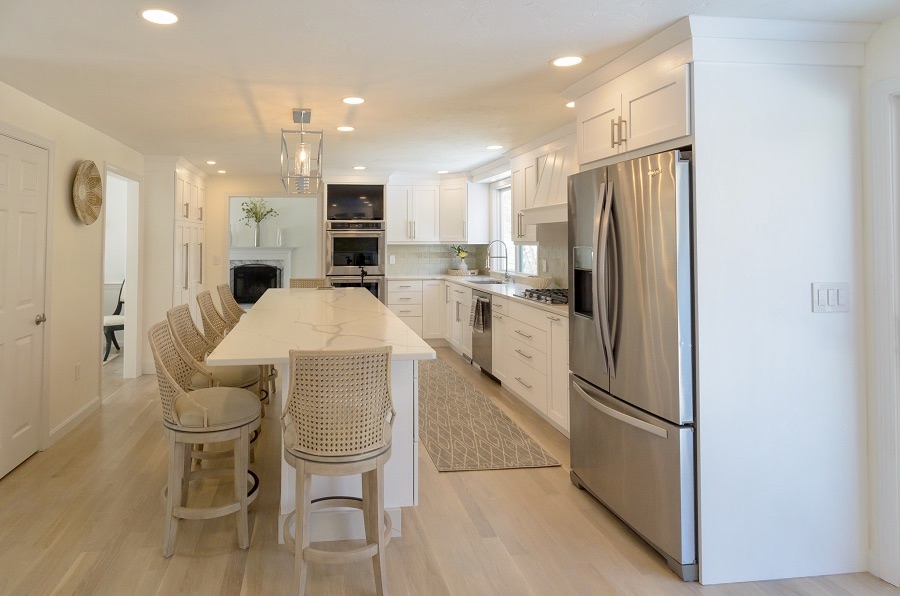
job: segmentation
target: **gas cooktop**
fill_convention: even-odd
[[[520,294],[513,294],[515,296],[538,302],[550,304],[568,304],[568,289],[526,289]]]

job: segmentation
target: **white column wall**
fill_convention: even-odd
[[[852,572],[866,569],[866,465],[861,200],[859,73],[858,68],[702,63],[694,66],[697,355],[700,582],[708,584]],[[810,282],[850,282],[851,313],[812,314]]]

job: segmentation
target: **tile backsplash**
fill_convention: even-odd
[[[386,267],[388,275],[421,275],[446,274],[451,267],[455,267],[456,258],[449,244],[423,245],[410,245],[388,244],[387,248],[388,260]],[[465,259],[470,270],[478,269],[483,275],[486,255],[486,245],[466,245],[470,255]],[[390,255],[395,256],[395,264],[390,264]]]

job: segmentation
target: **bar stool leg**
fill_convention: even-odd
[[[374,541],[378,546],[377,552],[372,559],[377,596],[383,596],[387,594],[386,547],[384,536],[384,495],[383,491],[384,475],[383,461],[380,456],[375,469],[365,473],[363,482],[368,485],[368,500],[363,499],[366,510],[366,516],[370,520],[368,525],[374,530]],[[373,542],[367,535],[367,542]]]
[[[169,453],[168,480],[166,498],[166,516],[163,554],[165,558],[171,557],[174,552],[174,547],[177,530],[178,520],[174,514],[176,503],[181,503],[181,477],[180,470],[183,470],[183,453],[184,445],[176,441],[175,431],[168,431]]]
[[[238,542],[241,549],[246,550],[249,546],[248,505],[247,483],[248,471],[249,443],[249,427],[244,425],[241,429],[239,438],[235,440],[233,460],[234,460],[234,487],[236,499],[240,502],[240,508],[238,512]]]
[[[306,466],[304,462],[298,459],[295,466],[296,474],[296,486],[295,541],[295,584],[299,596],[304,596],[308,572],[308,564],[304,557],[304,550],[310,545],[310,521],[311,479],[310,475],[306,473]]]
[[[191,471],[193,462],[192,453],[193,450],[184,443],[180,443],[182,455],[181,456],[182,465],[181,472],[181,486],[180,505],[184,508],[187,504]]]

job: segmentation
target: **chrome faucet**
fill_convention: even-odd
[[[491,259],[502,259],[504,262],[504,282],[510,282],[513,278],[508,269],[508,252],[505,243],[500,240],[493,240],[488,246],[487,250],[486,267],[488,270],[492,270],[491,265]],[[503,254],[496,256],[491,256],[491,248],[495,243],[499,243],[503,248]]]

